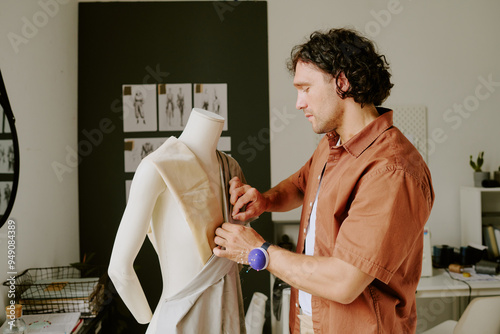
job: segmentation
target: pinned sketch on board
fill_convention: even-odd
[[[393,124],[402,132],[421,154],[425,162],[428,162],[427,151],[427,108],[422,105],[398,105],[390,107],[393,111]]]
[[[168,131],[183,130],[189,117],[189,114],[192,108],[192,84],[189,83],[185,84],[158,84],[158,105],[159,127],[159,131]]]
[[[4,181],[0,182],[0,212],[5,212],[6,209],[11,197],[12,188],[13,186],[13,182],[9,181]]]
[[[199,84],[195,84],[194,101],[194,107],[199,108],[213,112],[223,117],[226,121],[224,125],[223,130],[228,130],[228,113],[227,90],[227,84]]]
[[[132,132],[153,131],[157,131],[156,96],[156,87],[155,83],[150,85],[123,85],[123,120],[124,132]]]
[[[141,161],[145,157],[154,151],[165,142],[167,138],[129,138],[124,140],[124,150],[125,172],[135,172]]]
[[[14,174],[14,163],[15,161],[14,148],[12,140],[0,140],[0,173]]]

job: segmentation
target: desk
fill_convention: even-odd
[[[469,296],[469,287],[463,282],[452,279],[444,269],[433,269],[433,277],[422,277],[419,282],[416,293],[416,298],[430,298],[453,297],[465,297]],[[471,287],[471,297],[482,296],[500,295],[500,280],[495,281],[467,281]]]
[[[417,334],[432,327],[448,319],[458,320],[468,304],[469,289],[468,285],[463,282],[452,279],[448,273],[443,269],[437,269],[433,268],[433,277],[422,277],[419,282],[416,293],[417,303]],[[471,286],[471,290],[470,294],[471,298],[482,296],[500,295],[500,280],[495,281],[468,281],[467,283]]]

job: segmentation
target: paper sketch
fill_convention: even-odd
[[[153,131],[157,131],[157,125],[156,106],[157,102],[156,97],[156,85],[152,84],[153,85],[123,85],[123,118],[124,132],[132,132]]]

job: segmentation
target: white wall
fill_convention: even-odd
[[[386,104],[422,104],[428,107],[429,134],[443,132],[434,139],[435,147],[430,147],[429,164],[434,180],[436,200],[430,222],[434,244],[460,245],[458,189],[462,185],[472,185],[472,171],[468,164],[469,155],[485,150],[485,169],[494,170],[500,165],[500,152],[498,148],[500,115],[497,109],[500,104],[500,87],[497,83],[488,91],[481,82],[482,78],[500,82],[500,48],[498,43],[500,2],[485,0],[470,2],[443,1],[381,0],[336,1],[328,0],[268,0],[269,21],[270,109],[274,126],[271,146],[272,184],[277,183],[300,167],[311,154],[317,139],[300,112],[295,110],[295,92],[284,64],[292,46],[303,41],[313,30],[350,25],[371,35],[391,64],[395,86]],[[16,119],[21,155],[21,175],[16,203],[11,215],[18,223],[18,246],[17,263],[19,269],[40,266],[65,265],[78,259],[78,206],[77,169],[64,174],[60,182],[52,168],[53,161],[65,162],[68,147],[77,148],[77,2],[65,0],[1,0],[0,5],[0,64]],[[451,107],[479,101],[479,106],[470,105],[467,119],[454,113],[455,120],[443,118]],[[25,38],[16,51],[9,40],[9,32]],[[5,259],[0,257],[0,279],[5,278]],[[299,219],[297,211],[290,215],[277,215],[277,219]],[[24,30],[27,22],[39,24],[37,31]],[[41,3],[57,3],[58,7],[43,9]]]
[[[18,246],[17,261],[19,269],[37,266],[61,265],[78,260],[78,236],[77,169],[65,175],[60,183],[50,164],[55,161],[64,162],[67,145],[76,149],[77,112],[77,4],[71,3],[54,6],[48,10],[53,16],[47,15],[37,1],[27,1],[5,0],[0,5],[0,64],[15,117],[20,147],[20,181],[16,200],[11,216],[17,223]],[[10,42],[9,36],[14,39],[16,34],[22,42],[14,48]],[[32,25],[35,29],[28,29]]]
[[[16,267],[19,271],[32,267],[63,265],[79,260],[77,170],[65,174],[61,183],[50,166],[53,161],[65,162],[66,146],[76,148],[77,114],[77,2],[61,1],[43,9],[37,1],[4,0],[0,4],[0,65],[14,114],[20,147],[20,178],[16,201],[11,216],[17,223]],[[5,277],[6,247],[4,237],[1,243],[0,278],[3,283]],[[6,232],[5,225],[0,231],[3,236]],[[15,39],[18,43],[11,44],[10,39]]]

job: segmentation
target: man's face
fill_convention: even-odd
[[[296,67],[294,79],[294,85],[298,91],[296,108],[303,110],[306,117],[312,124],[313,131],[319,134],[330,132],[336,129],[341,125],[343,116],[344,101],[337,95],[335,79],[330,75],[322,71],[314,64],[298,61]]]

